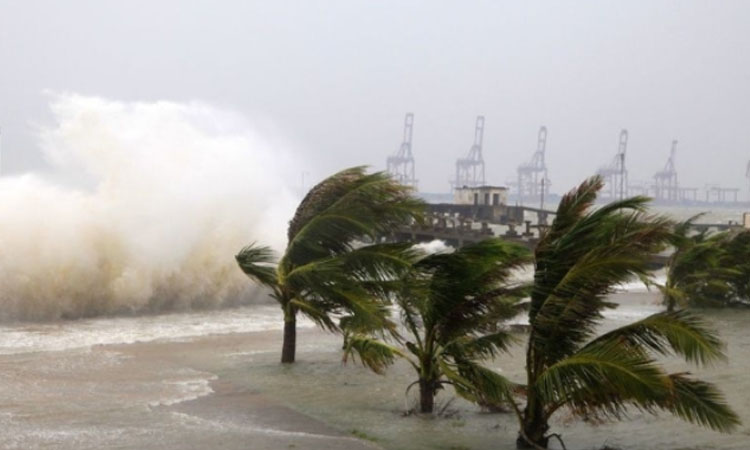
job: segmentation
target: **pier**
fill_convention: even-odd
[[[524,206],[511,206],[503,204],[494,205],[441,203],[439,204],[428,204],[425,220],[421,223],[401,228],[386,238],[387,241],[422,243],[440,240],[451,246],[456,248],[490,238],[497,237],[523,245],[533,251],[554,217],[556,211]],[[727,223],[692,224],[692,228],[697,232],[704,231],[722,232],[745,227],[750,225],[731,221]],[[653,257],[652,268],[664,267],[668,262],[670,254],[663,254]]]

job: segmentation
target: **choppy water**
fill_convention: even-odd
[[[394,366],[386,376],[377,376],[355,365],[342,366],[340,359],[340,338],[301,325],[298,364],[283,368],[278,361],[281,317],[277,307],[268,305],[210,312],[175,314],[133,318],[106,318],[55,323],[7,325],[0,327],[0,448],[158,448],[162,449],[217,448],[353,448],[356,441],[319,435],[300,418],[290,418],[287,413],[270,414],[278,403],[313,417],[346,434],[364,434],[386,449],[512,449],[517,425],[512,415],[487,414],[462,401],[455,401],[446,408],[453,415],[439,418],[401,417],[405,407],[416,399],[404,396],[404,389],[415,377],[405,365]],[[736,435],[724,435],[692,427],[665,415],[656,418],[635,413],[627,422],[593,427],[557,417],[555,429],[563,433],[569,449],[594,449],[606,444],[624,449],[745,449],[750,428],[744,425]],[[708,311],[728,343],[729,362],[698,374],[721,385],[734,408],[744,417],[750,413],[750,392],[748,385],[750,337],[746,331],[750,318],[749,311]],[[660,309],[656,296],[632,285],[627,293],[614,295],[622,307],[607,314],[607,327],[620,325]],[[516,380],[522,380],[522,345],[497,360],[491,365]],[[243,394],[217,395],[212,386],[217,382],[239,386]],[[447,391],[440,394],[439,403],[444,404],[453,396]],[[669,361],[676,371],[686,367],[676,361]],[[269,403],[257,403],[256,394]]]

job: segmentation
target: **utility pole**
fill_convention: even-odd
[[[623,200],[625,195],[624,194],[624,180],[625,158],[625,153],[621,153],[620,156],[620,161],[621,159],[620,166],[620,200]]]
[[[544,203],[545,183],[545,179],[544,176],[541,180],[541,190],[540,197],[541,195],[540,205],[540,209],[544,210]]]

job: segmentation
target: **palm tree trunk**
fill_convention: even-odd
[[[420,379],[419,381],[420,393],[420,413],[432,413],[434,409],[435,383],[430,380]]]
[[[292,363],[295,361],[296,345],[296,310],[288,310],[291,308],[285,308],[285,317],[283,338],[281,362],[284,363]]]
[[[523,433],[519,433],[516,443],[517,449],[532,449],[540,447],[547,448],[549,439],[545,435],[549,428],[547,421],[544,415],[543,407],[530,389],[527,401],[527,405],[524,411],[522,428]]]
[[[548,443],[548,439],[545,435],[549,428],[545,414],[545,406],[533,387],[536,383],[537,375],[541,370],[541,364],[536,355],[532,343],[535,336],[533,327],[527,345],[526,360],[527,382],[528,389],[526,398],[527,402],[523,413],[521,431],[517,439],[516,444],[517,449],[530,449],[547,448]]]

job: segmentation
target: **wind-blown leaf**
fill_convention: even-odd
[[[585,348],[571,356],[561,360],[545,370],[537,379],[534,386],[536,390],[549,405],[568,405],[580,411],[587,411],[593,408],[608,408],[608,413],[617,414],[624,406],[623,399],[645,408],[649,407],[655,397],[662,395],[664,388],[664,373],[655,365],[653,360],[629,347],[610,343],[603,343]],[[609,399],[610,403],[602,402],[602,397]]]
[[[275,263],[273,251],[268,246],[259,246],[255,244],[250,244],[242,249],[235,257],[236,261],[243,272],[249,277],[265,286],[272,287],[276,287],[277,283],[275,266],[271,264]]]
[[[662,403],[663,407],[686,421],[699,424],[720,432],[731,432],[742,422],[725,401],[721,393],[712,384],[688,378],[683,374],[674,374],[669,376],[671,383],[670,395]]]
[[[374,240],[380,234],[386,234],[398,227],[418,218],[423,209],[423,202],[411,196],[411,189],[396,182],[384,172],[366,173],[363,167],[355,167],[338,173],[321,182],[313,188],[299,206],[288,230],[289,243],[282,261],[283,267],[296,267],[317,259],[353,250],[357,241]]]
[[[723,351],[724,346],[717,333],[709,328],[703,319],[686,311],[656,313],[641,320],[606,333],[593,341],[587,346],[597,346],[605,343],[615,345],[625,345],[637,348],[645,347],[664,355],[675,353],[684,357],[687,361],[702,364],[707,364],[720,360],[727,359]]]
[[[508,331],[500,330],[495,332],[478,336],[479,337],[467,336],[455,340],[448,344],[444,351],[453,355],[483,359],[494,358],[501,352],[507,352],[513,344],[517,343],[518,339]]]
[[[488,368],[469,360],[460,360],[456,362],[456,367],[461,380],[465,380],[469,383],[465,385],[460,385],[463,391],[464,397],[485,405],[499,406],[513,402],[513,394],[522,388],[500,374]],[[451,381],[457,382],[455,376]]]
[[[362,364],[369,368],[376,373],[383,374],[388,366],[392,365],[397,357],[407,358],[398,348],[368,337],[360,335],[353,335],[348,338],[343,357],[343,362],[346,363],[350,358],[353,359],[358,356]]]

